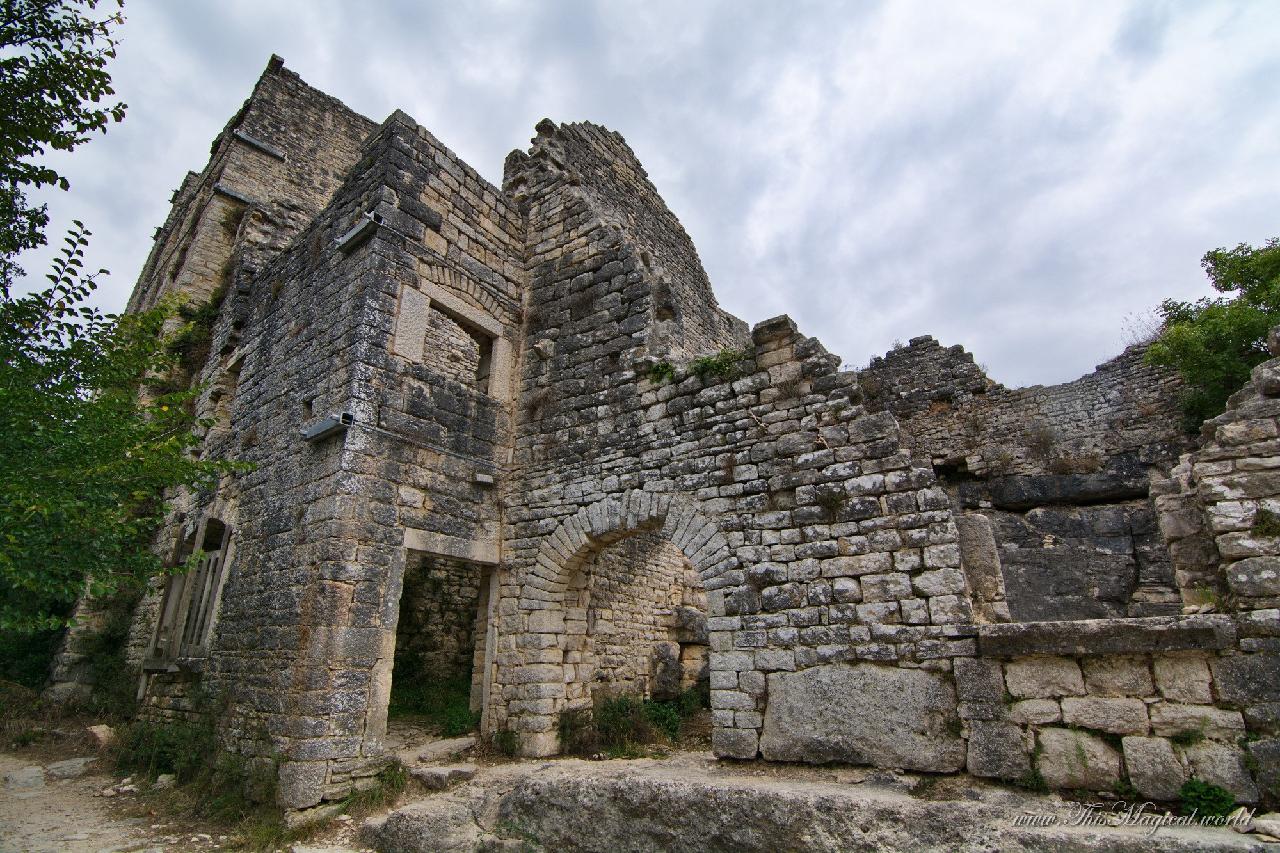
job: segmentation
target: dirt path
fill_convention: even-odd
[[[0,851],[7,853],[43,853],[47,851],[93,851],[130,851],[175,849],[173,845],[166,845],[143,819],[117,815],[110,799],[93,796],[116,781],[89,766],[88,772],[76,778],[57,779],[27,758],[0,752],[0,777],[10,777],[0,788]]]

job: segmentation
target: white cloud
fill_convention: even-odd
[[[785,311],[851,362],[862,362],[897,340],[928,332],[948,344],[962,343],[1007,384],[1061,381],[1082,373],[1121,349],[1123,316],[1171,296],[1189,298],[1208,291],[1197,261],[1206,249],[1280,234],[1280,106],[1272,95],[1280,70],[1280,19],[1269,2],[1194,5],[1177,3],[733,3],[450,3],[233,2],[211,6],[131,1],[115,78],[131,109],[125,123],[59,163],[73,181],[73,193],[51,196],[56,228],[79,216],[97,231],[91,260],[115,270],[102,304],[120,308],[181,175],[204,164],[211,139],[242,102],[272,51],[309,81],[376,120],[402,107],[495,182],[506,151],[526,144],[537,118],[598,121],[624,134],[696,242],[722,304],[752,322]]]

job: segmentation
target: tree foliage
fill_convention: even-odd
[[[48,219],[46,205],[32,206],[26,198],[26,190],[50,186],[68,188],[68,181],[42,159],[49,151],[71,151],[88,140],[94,131],[105,131],[109,123],[123,120],[126,104],[103,102],[115,96],[106,64],[115,57],[117,42],[112,33],[122,22],[122,0],[116,0],[112,14],[98,14],[98,0],[0,0],[0,109],[4,117],[0,143],[0,276],[7,285],[19,272],[12,259],[18,252],[44,244]]]
[[[1201,262],[1215,290],[1231,296],[1207,297],[1191,303],[1166,299],[1160,307],[1164,327],[1147,352],[1148,362],[1177,369],[1187,385],[1182,405],[1192,428],[1224,411],[1228,397],[1246,383],[1253,366],[1270,357],[1266,345],[1267,331],[1280,323],[1280,238],[1273,238],[1258,249],[1242,243],[1233,249],[1220,248],[1207,253]]]
[[[31,631],[59,626],[82,593],[101,596],[140,586],[164,567],[148,547],[151,535],[164,514],[163,491],[176,486],[207,487],[235,467],[230,463],[198,460],[190,450],[198,444],[197,423],[189,410],[195,391],[155,394],[160,385],[152,378],[168,373],[174,359],[162,333],[169,311],[162,309],[114,317],[86,305],[98,274],[84,275],[83,254],[89,233],[77,222],[49,276],[49,288],[16,298],[5,287],[0,294],[0,631]]]

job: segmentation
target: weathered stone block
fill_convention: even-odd
[[[1117,734],[1146,734],[1148,730],[1148,718],[1146,706],[1141,699],[1131,698],[1063,698],[1061,706],[1065,724]]]
[[[968,704],[1002,707],[1004,698],[1004,683],[999,662],[976,658],[956,658],[953,665],[957,695],[960,702]]]
[[[1273,798],[1280,799],[1280,738],[1271,737],[1249,742],[1246,746],[1255,766],[1257,786]]]
[[[1051,699],[1029,699],[1013,703],[1008,710],[1008,718],[1013,722],[1023,725],[1042,725],[1061,721],[1062,713],[1058,701]]]
[[[753,759],[757,756],[760,740],[756,731],[740,729],[716,728],[712,734],[712,751],[718,757],[748,760]]]
[[[1257,653],[1219,658],[1214,658],[1210,664],[1218,694],[1222,700],[1239,705],[1280,701],[1280,654],[1268,653]]]
[[[1151,706],[1149,710],[1152,728],[1156,735],[1164,737],[1187,733],[1197,733],[1209,738],[1222,739],[1233,739],[1243,734],[1246,729],[1241,712],[1205,706],[1195,706],[1159,703]]]
[[[1259,792],[1246,767],[1243,753],[1233,746],[1206,741],[1185,748],[1183,752],[1191,767],[1193,776],[1219,786],[1230,792],[1237,801],[1243,803],[1253,803],[1259,800]]]
[[[933,772],[954,772],[964,765],[966,754],[964,741],[950,730],[956,718],[956,696],[949,680],[935,673],[863,663],[821,665],[794,674],[786,673],[769,675],[768,704],[760,750],[767,760],[823,762],[839,761]]]
[[[1192,704],[1208,704],[1212,702],[1211,680],[1208,666],[1202,655],[1187,653],[1185,654],[1159,655],[1154,656],[1153,663],[1156,685],[1161,696],[1173,702]]]
[[[327,769],[324,761],[310,762],[288,761],[280,766],[277,802],[285,809],[300,809],[316,805],[321,801],[324,791]]]
[[[1142,697],[1154,694],[1152,679],[1145,657],[1129,656],[1105,656],[1101,657],[1086,657],[1082,662],[1082,666],[1086,688],[1089,695],[1116,697]]]
[[[1226,580],[1232,592],[1239,596],[1250,597],[1280,596],[1280,557],[1272,556],[1251,556],[1230,564],[1225,571]]]
[[[1030,771],[1030,763],[1022,729],[1018,726],[1006,722],[974,720],[969,722],[969,736],[966,767],[969,773],[976,776],[1015,780],[1023,778]]]
[[[1084,695],[1085,690],[1080,668],[1073,659],[1058,657],[1034,657],[1009,662],[1005,666],[1005,680],[1008,691],[1016,698],[1043,698]]]
[[[1234,623],[1230,617],[1217,615],[1178,617],[1151,617],[1128,619],[1101,619],[1081,621],[994,624],[980,626],[979,645],[985,657],[1017,657],[1040,654],[1081,655],[1128,654],[1182,650],[1214,650],[1234,647],[1236,639]]]
[[[1170,743],[1162,738],[1129,736],[1122,740],[1124,759],[1130,782],[1141,796],[1158,801],[1172,801],[1178,799],[1181,786],[1188,780],[1186,769],[1178,759]]]
[[[1120,781],[1120,755],[1101,738],[1084,732],[1057,728],[1044,728],[1038,732],[1039,744],[1042,750],[1036,761],[1036,767],[1051,788],[1097,791],[1109,791]]]

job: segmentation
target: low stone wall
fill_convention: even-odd
[[[1260,612],[1245,617],[1211,616],[989,626],[979,629],[979,657],[954,661],[961,716],[968,730],[967,770],[973,775],[1042,782],[1057,789],[1112,790],[1127,782],[1143,797],[1155,800],[1175,800],[1183,783],[1193,777],[1224,787],[1240,802],[1254,803],[1267,794],[1275,798],[1280,741],[1273,736],[1280,693],[1280,657],[1271,652],[1280,636],[1280,611]]]
[[[1224,787],[1240,802],[1253,803],[1280,797],[1280,653],[1280,610],[1235,616],[1221,615],[940,627],[871,626],[872,641],[856,649],[858,661],[828,663],[758,679],[765,709],[760,751],[764,759],[815,763],[842,762],[938,773],[966,772],[1036,787],[1098,791],[1125,790],[1127,782],[1142,798],[1176,800],[1182,784],[1193,777]],[[726,675],[712,671],[713,687]]]

